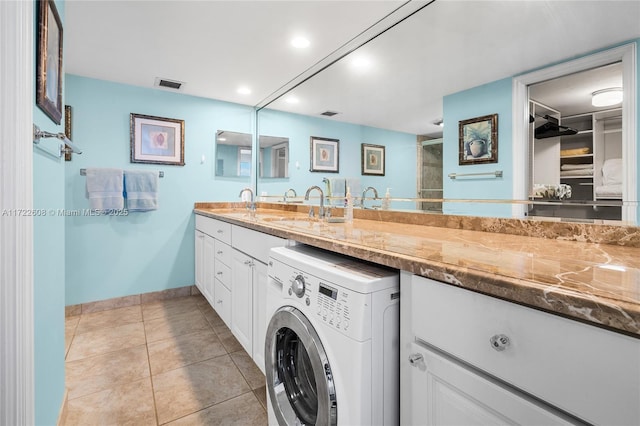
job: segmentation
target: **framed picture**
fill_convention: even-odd
[[[385,176],[385,147],[380,145],[365,144],[361,144],[361,155],[362,175],[372,175]]]
[[[64,132],[66,136],[69,140],[72,140],[72,107],[68,105],[65,105],[64,110],[64,114],[65,118],[64,125],[65,130]],[[65,150],[65,161],[72,161],[72,152],[69,150]]]
[[[497,163],[498,159],[498,114],[489,115],[465,120],[459,122],[459,165],[463,165],[483,163]]]
[[[39,2],[38,29],[36,76],[36,105],[57,124],[61,124],[62,112],[62,72],[63,50],[63,28],[54,0],[43,0]]]
[[[339,173],[339,140],[316,137],[311,136],[310,155],[311,160],[310,171],[313,172],[324,172]]]
[[[131,113],[130,118],[130,135],[131,143],[130,154],[132,163],[146,163],[184,166],[184,120],[158,117]]]

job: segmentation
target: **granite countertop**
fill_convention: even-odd
[[[640,230],[635,227],[607,226],[508,219],[473,218],[454,216],[355,210],[353,224],[331,223],[307,218],[308,206],[260,203],[254,218],[247,211],[242,203],[195,203],[195,213],[329,250],[403,270],[419,275],[574,319],[640,338]]]

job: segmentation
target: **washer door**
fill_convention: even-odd
[[[272,407],[280,425],[337,425],[337,405],[332,373],[328,358],[316,331],[303,313],[291,306],[286,306],[279,309],[272,317],[267,330],[265,345],[265,363],[267,386]]]

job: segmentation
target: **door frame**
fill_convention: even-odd
[[[635,201],[638,195],[637,186],[637,88],[636,42],[631,42],[609,49],[512,78],[513,159],[513,200],[528,200],[528,179],[529,173],[528,149],[529,143],[529,103],[528,86],[533,84],[621,61],[623,70],[623,120],[622,145],[623,167],[623,201]],[[637,207],[630,202],[622,206],[622,222],[637,224]],[[513,204],[512,216],[518,218],[526,218],[526,204]]]
[[[32,425],[35,419],[33,280],[33,218],[27,213],[33,210],[33,142],[34,76],[34,1],[0,2],[0,63],[8,64],[0,75],[0,103],[2,154],[0,158],[0,210],[3,214],[0,224],[0,269],[2,273],[0,308],[3,318],[0,324],[0,346],[4,351],[3,361],[0,367],[0,385],[3,396],[0,407],[0,424]]]

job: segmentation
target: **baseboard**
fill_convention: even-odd
[[[180,297],[201,294],[195,285],[187,286],[146,293],[96,301],[80,304],[65,306],[65,317],[67,317],[125,307]]]

